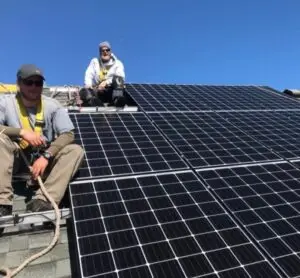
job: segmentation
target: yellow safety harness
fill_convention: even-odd
[[[101,69],[99,74],[100,82],[104,81],[106,78],[106,77],[108,70],[106,68],[102,68],[104,69]]]
[[[25,107],[19,95],[17,95],[17,104],[19,116],[19,118],[21,122],[22,128],[28,130],[32,130],[42,135],[42,128],[44,124],[44,108],[43,101],[41,100],[37,107],[37,109],[35,123],[34,130],[32,127],[30,123],[29,116]],[[22,149],[26,149],[29,145],[28,142],[23,139],[19,142],[19,144]]]
[[[100,83],[105,80],[106,80],[107,74],[110,69],[113,66],[111,65],[106,65],[105,67],[99,58],[100,71],[99,74]]]

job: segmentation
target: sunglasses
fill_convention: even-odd
[[[106,49],[101,49],[101,52],[110,52],[112,50],[108,48]]]
[[[28,86],[32,86],[33,84],[37,87],[42,87],[43,85],[43,80],[35,80],[37,81],[31,80],[27,80],[25,79],[22,81],[24,85]]]

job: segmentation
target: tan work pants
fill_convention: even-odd
[[[74,144],[70,144],[63,148],[50,162],[46,170],[49,173],[44,182],[45,187],[56,203],[59,204],[64,195],[70,180],[71,180],[79,168],[83,159],[84,153],[82,148],[78,145]],[[17,147],[9,137],[3,134],[0,134],[0,205],[12,205],[13,200],[12,177],[13,173],[17,173],[20,168],[24,168],[25,163],[22,158]],[[36,193],[34,199],[41,199],[47,201],[39,188]]]

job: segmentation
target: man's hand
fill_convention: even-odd
[[[39,175],[42,176],[44,174],[45,170],[48,165],[49,161],[45,158],[41,156],[33,163],[32,168],[31,170],[33,179],[36,180]]]
[[[106,81],[102,81],[98,87],[99,92],[100,91],[103,91],[106,87],[107,86],[107,82]]]
[[[44,145],[46,144],[45,140],[39,133],[29,130],[22,129],[20,133],[20,137],[26,141],[32,146],[36,147],[39,146]]]

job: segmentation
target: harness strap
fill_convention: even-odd
[[[32,130],[40,134],[42,134],[42,128],[44,124],[44,108],[43,101],[41,100],[37,107],[36,117],[35,121],[35,125],[33,129],[30,123],[29,116],[25,107],[19,95],[17,95],[17,104],[19,116],[19,118],[21,122],[22,128],[28,130]],[[19,144],[22,149],[26,149],[29,145],[28,142],[23,139],[21,139],[19,143]]]

